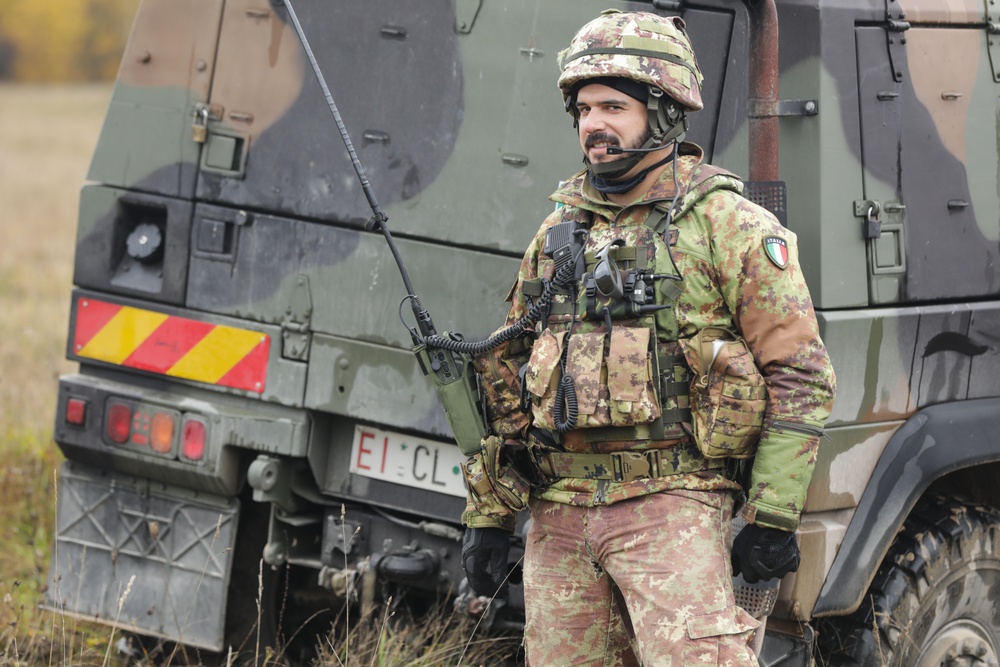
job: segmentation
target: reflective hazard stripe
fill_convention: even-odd
[[[260,393],[264,392],[271,337],[261,332],[214,324],[106,302],[86,297],[77,298],[75,325],[73,333],[73,351],[80,357],[185,379]]]

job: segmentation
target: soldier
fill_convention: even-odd
[[[688,112],[702,109],[701,74],[681,18],[608,10],[580,30],[560,57],[559,85],[578,132],[586,167],[551,195],[557,205],[526,251],[510,300],[509,325],[528,315],[539,322],[525,334],[476,360],[486,392],[491,435],[465,466],[470,489],[462,560],[472,589],[485,596],[505,593],[509,539],[519,508],[531,507],[524,559],[525,642],[530,665],[756,665],[749,643],[758,622],[735,604],[731,576],[740,571],[749,583],[783,576],[799,567],[796,530],[834,390],[834,377],[797,259],[796,238],[767,211],[741,197],[742,184],[735,175],[705,163],[701,147],[683,141]],[[738,498],[746,525],[732,543],[732,520]]]

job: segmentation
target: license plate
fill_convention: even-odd
[[[455,444],[436,442],[413,436],[357,425],[355,429],[350,465],[351,473],[371,478],[459,497],[466,497],[466,490],[461,465],[466,458]]]

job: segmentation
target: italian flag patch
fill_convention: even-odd
[[[785,240],[779,237],[770,236],[765,238],[763,242],[766,255],[771,262],[781,269],[786,269],[788,260],[788,253],[787,244]]]

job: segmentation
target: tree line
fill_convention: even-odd
[[[0,81],[37,82],[50,83],[111,80],[115,76],[139,0],[0,0]]]

